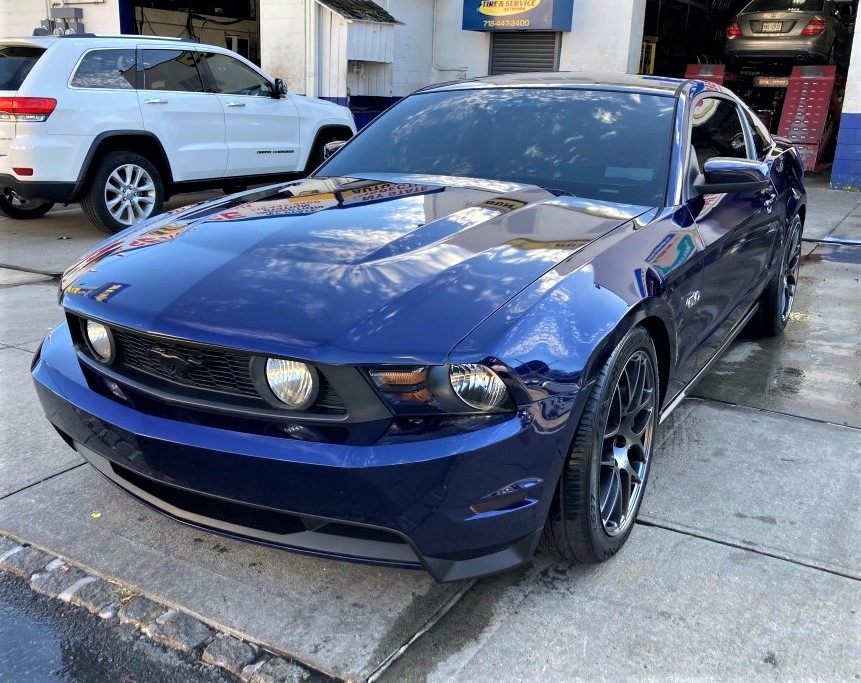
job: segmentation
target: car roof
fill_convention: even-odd
[[[47,35],[4,37],[0,38],[0,43],[8,45],[12,44],[36,46],[45,48],[58,43],[84,45],[114,45],[121,46],[131,41],[136,44],[145,43],[190,46],[198,46],[202,44],[192,40],[170,37],[124,34],[107,35],[85,34],[70,34],[61,36]]]
[[[435,91],[462,90],[497,87],[537,88],[541,87],[564,88],[607,89],[646,93],[661,93],[674,96],[683,86],[691,82],[680,79],[655,76],[602,72],[537,72],[501,75],[450,82],[427,87],[422,92]]]

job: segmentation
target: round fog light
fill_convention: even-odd
[[[459,398],[470,407],[483,411],[493,410],[501,406],[507,398],[507,389],[502,380],[489,368],[480,364],[455,364],[450,367],[450,380],[452,388]]]
[[[311,406],[317,398],[318,384],[316,373],[313,368],[302,362],[283,359],[269,358],[266,363],[265,372],[269,387],[277,399],[293,410],[304,410]]]
[[[86,332],[87,340],[91,349],[100,361],[107,362],[111,362],[114,352],[112,335],[106,326],[100,323],[88,319],[86,326]]]

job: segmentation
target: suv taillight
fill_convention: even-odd
[[[801,31],[801,35],[819,35],[826,29],[827,25],[826,21],[818,19],[813,19],[808,22],[805,28]]]
[[[742,32],[739,21],[735,20],[731,20],[727,26],[726,33],[727,37],[732,37],[741,36]]]
[[[42,122],[46,120],[56,107],[57,101],[52,98],[20,97],[0,97],[0,121],[27,122]]]

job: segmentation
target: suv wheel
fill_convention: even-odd
[[[0,212],[13,219],[22,220],[35,219],[44,216],[55,204],[51,202],[41,202],[28,200],[20,197],[8,188],[0,188]]]
[[[109,152],[98,161],[92,176],[90,185],[81,199],[83,210],[91,222],[105,232],[115,233],[161,212],[164,200],[164,191],[161,177],[157,169],[147,158],[132,152]]]

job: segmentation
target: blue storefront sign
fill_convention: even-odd
[[[571,31],[574,0],[464,0],[462,29],[466,30],[485,31],[522,30]]]

